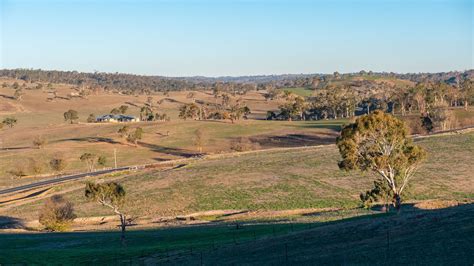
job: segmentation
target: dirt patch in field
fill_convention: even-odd
[[[438,209],[448,208],[449,207],[457,206],[460,204],[456,201],[446,201],[438,200],[435,200],[431,201],[425,201],[417,203],[413,206],[419,209],[429,210]]]
[[[21,105],[8,102],[4,102],[2,99],[3,103],[1,104],[0,105],[0,115],[7,115],[16,113],[20,112],[24,112],[25,110]],[[0,95],[0,96],[4,96],[2,95]]]

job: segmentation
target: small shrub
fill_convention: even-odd
[[[98,162],[97,160],[98,165],[105,167],[103,166],[105,166],[107,162],[107,158],[104,156],[102,155],[98,157]]]
[[[40,149],[47,145],[47,139],[43,138],[45,137],[40,136],[36,136],[33,140],[33,144],[36,148]]]
[[[39,161],[39,160],[34,158],[30,158],[29,161],[29,169],[32,174],[33,172],[33,175],[38,175],[44,172],[45,168],[46,168],[44,162]]]
[[[243,137],[241,137],[231,141],[231,144],[230,149],[237,152],[241,152],[255,150],[259,149],[259,144],[257,143],[252,142],[249,138]]]
[[[12,178],[20,178],[24,176],[26,176],[26,172],[23,166],[20,166],[14,169],[9,170],[7,173],[11,175]]]
[[[88,123],[95,123],[96,121],[95,115],[91,113],[88,117],[87,120]]]
[[[56,157],[56,158],[51,159],[49,163],[51,169],[56,172],[59,173],[63,171],[67,166],[67,163],[65,159],[60,157]]]
[[[55,195],[48,199],[47,199],[41,211],[40,210],[39,222],[44,226],[46,230],[53,231],[67,231],[70,225],[76,217],[74,211],[73,204],[60,195]]]

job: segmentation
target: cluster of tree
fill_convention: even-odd
[[[295,95],[288,91],[274,90],[268,91],[264,96],[270,100],[283,100],[279,113],[269,112],[266,118],[273,119],[290,120],[294,119],[305,120],[348,118],[378,110],[404,115],[416,113],[426,117],[434,118],[436,114],[451,107],[462,106],[466,108],[474,102],[474,88],[472,80],[466,79],[457,87],[441,82],[434,83],[428,82],[419,83],[414,86],[384,83],[378,84],[372,84],[361,81],[342,84],[338,85],[332,84],[316,90],[314,96],[306,98]]]
[[[8,117],[4,119],[3,120],[0,124],[0,129],[4,128],[2,127],[4,126],[8,126],[9,128],[13,128],[17,123],[17,119],[14,117]]]
[[[74,71],[50,71],[30,69],[4,69],[0,71],[0,76],[18,79],[28,82],[51,83],[62,83],[74,85],[80,88],[85,88],[85,91],[93,91],[101,88],[110,91],[116,90],[125,93],[140,93],[145,94],[153,91],[178,90],[184,90],[193,88],[196,84],[183,80],[178,79],[154,76],[146,76],[127,74],[94,72],[96,73],[86,73]]]
[[[127,112],[128,108],[128,106],[126,105],[121,105],[121,106],[117,108],[113,108],[110,112],[112,114],[116,114],[114,115],[121,114],[125,114]]]
[[[89,172],[93,172],[95,168],[96,163],[101,166],[105,166],[107,162],[107,158],[105,156],[101,155],[100,156],[94,153],[92,153],[86,152],[81,155],[79,159],[80,159],[80,161],[85,163]]]
[[[117,91],[128,94],[148,94],[154,91],[201,90],[208,90],[215,89],[235,93],[258,89],[264,89],[269,87],[278,88],[290,87],[321,88],[333,81],[349,79],[356,77],[377,77],[391,79],[403,79],[415,82],[441,82],[453,85],[458,85],[464,80],[474,78],[474,71],[431,73],[412,73],[400,74],[396,73],[364,71],[343,74],[336,72],[332,74],[294,74],[259,76],[223,77],[214,78],[202,77],[179,77],[172,78],[156,76],[146,76],[126,74],[97,72],[93,73],[85,73],[74,71],[48,71],[37,69],[4,69],[0,71],[0,76],[24,80],[28,82],[49,83],[65,83],[77,86],[79,93],[84,94],[101,88],[110,91]]]
[[[141,107],[140,112],[140,120],[143,121],[170,121],[170,117],[165,113],[154,112],[154,108],[153,107],[149,105],[144,105],[146,106]]]
[[[58,174],[62,173],[68,165],[67,161],[62,157],[64,156],[57,154],[59,155],[54,155],[52,159],[46,162],[37,158],[30,158],[23,163],[18,164],[13,168],[6,172],[16,178],[20,178],[27,175],[29,173],[33,175],[38,175],[43,173],[49,169],[55,173]]]
[[[185,120],[187,119],[200,120],[214,119],[217,120],[229,120],[233,123],[237,120],[243,119],[247,119],[249,114],[251,114],[251,111],[248,106],[243,103],[241,99],[237,99],[236,101],[233,101],[230,95],[226,93],[221,94],[214,94],[221,96],[216,96],[216,99],[220,97],[222,98],[222,103],[209,104],[201,103],[191,103],[183,104],[179,109],[179,117]]]
[[[125,125],[119,129],[117,133],[128,142],[133,143],[135,146],[136,148],[138,145],[138,141],[142,139],[143,133],[143,129],[140,127],[134,129],[136,130],[132,130],[128,125]]]
[[[28,88],[25,82],[21,87],[18,82],[14,82],[10,87],[14,90],[14,93],[12,99],[19,101],[21,101],[23,96],[25,93],[25,89],[29,89]],[[3,88],[6,88],[10,86],[5,82],[3,82],[2,85]]]

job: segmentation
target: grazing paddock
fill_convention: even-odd
[[[121,176],[114,175],[113,179],[119,181],[127,191],[129,200],[125,206],[126,210],[130,215],[138,217],[157,217],[183,215],[191,213],[212,210],[280,210],[318,208],[337,208],[350,209],[360,206],[359,195],[372,187],[372,182],[367,173],[347,172],[339,170],[337,166],[339,155],[334,145],[311,148],[255,152],[207,159],[193,160],[183,167],[169,171],[154,170]],[[463,201],[474,199],[474,185],[472,181],[474,177],[470,161],[474,152],[474,132],[460,135],[439,136],[421,139],[417,142],[428,150],[428,157],[415,176],[404,197],[407,202],[431,199]],[[110,215],[109,211],[93,203],[87,202],[83,195],[83,185],[78,181],[74,185],[77,189],[69,191],[71,184],[58,185],[56,192],[68,191],[66,196],[74,203],[79,217]],[[0,209],[0,215],[12,216],[28,220],[37,219],[39,209],[44,200],[38,200],[4,210]]]

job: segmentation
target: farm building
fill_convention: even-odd
[[[124,122],[138,122],[141,120],[138,118],[133,116],[127,115],[118,115],[108,114],[106,115],[99,116],[96,118],[96,122],[107,122],[111,123]]]

